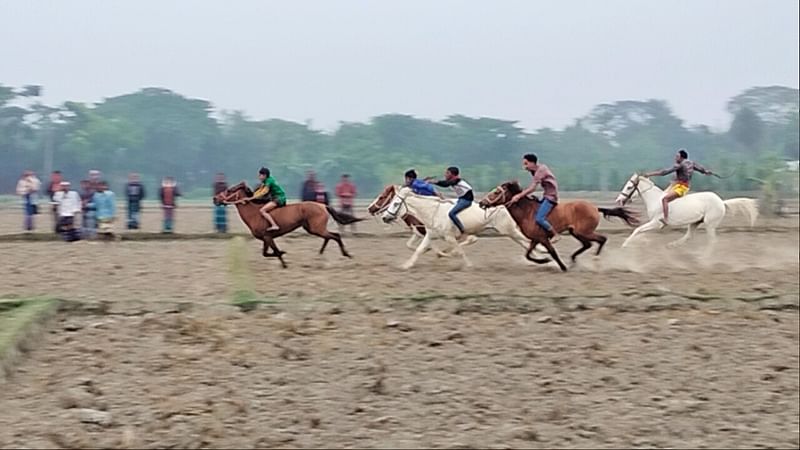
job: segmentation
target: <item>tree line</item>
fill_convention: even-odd
[[[268,166],[293,198],[308,170],[313,168],[330,189],[342,173],[350,173],[363,196],[375,195],[385,183],[400,182],[405,169],[414,168],[423,175],[439,175],[447,165],[457,165],[478,190],[488,190],[502,180],[526,177],[520,168],[520,156],[533,151],[555,171],[563,190],[616,190],[632,172],[668,166],[677,147],[688,148],[690,157],[722,173],[736,170],[736,176],[722,180],[698,176],[695,188],[734,191],[757,189],[786,160],[796,160],[800,151],[799,90],[783,86],[751,87],[728,101],[727,110],[733,116],[729,130],[715,131],[704,125],[690,125],[679,119],[664,100],[628,100],[598,105],[561,130],[546,128],[526,132],[516,121],[454,114],[440,121],[399,114],[378,115],[367,122],[343,122],[334,132],[325,132],[300,123],[278,119],[254,120],[241,111],[217,111],[209,101],[186,97],[164,88],[147,88],[92,104],[69,101],[55,107],[41,103],[41,86],[0,87],[0,193],[11,193],[21,172],[29,167],[45,178],[48,170],[57,169],[76,182],[91,168],[100,169],[116,190],[121,188],[129,171],[139,172],[147,186],[154,187],[163,176],[175,176],[188,196],[208,196],[214,173],[222,170],[232,182],[244,179],[254,183],[258,167]]]

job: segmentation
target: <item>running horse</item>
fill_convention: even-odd
[[[240,217],[250,230],[253,236],[263,242],[262,256],[278,258],[284,268],[288,267],[282,257],[286,252],[280,250],[275,243],[276,238],[293,231],[302,226],[308,233],[325,239],[318,253],[323,253],[329,241],[334,240],[339,246],[343,256],[351,258],[350,254],[346,251],[339,233],[327,230],[327,225],[329,217],[334,219],[338,224],[346,225],[365,220],[343,213],[337,212],[332,208],[320,203],[307,201],[290,204],[274,209],[270,213],[280,229],[275,231],[266,231],[268,224],[265,218],[260,213],[260,205],[250,202],[240,202],[253,195],[251,189],[243,181],[212,197],[215,205],[226,204],[235,204]],[[272,253],[268,253],[268,249],[272,249]]]
[[[600,213],[606,218],[610,216],[621,218],[628,226],[636,226],[639,222],[634,213],[624,207],[608,208],[600,208],[585,200],[577,200],[557,204],[547,218],[554,228],[554,232],[558,234],[567,231],[583,245],[571,255],[572,262],[576,262],[576,257],[591,247],[593,241],[599,244],[595,255],[600,254],[608,238],[596,232],[600,219]],[[529,249],[525,256],[530,261],[541,264],[550,260],[530,257],[530,254],[537,243],[543,245],[551,256],[563,271],[567,270],[544,231],[535,221],[535,215],[540,205],[540,200],[524,197],[514,204],[506,207],[509,212],[525,235],[531,239]],[[483,199],[478,204],[483,208],[487,208],[507,204],[513,196],[521,192],[523,188],[515,181],[508,181],[495,188]]]
[[[406,246],[411,250],[415,250],[419,242],[424,239],[427,233],[425,225],[418,218],[411,214],[407,213],[402,215],[401,220],[411,229],[412,233],[410,239],[406,242]],[[367,210],[371,216],[375,216],[389,208],[392,199],[393,199],[398,188],[394,185],[388,184],[381,192],[368,206]],[[469,245],[474,244],[478,239],[471,235],[464,241],[459,243],[459,245]],[[430,244],[438,256],[446,257],[451,256],[448,252],[437,249],[433,243]]]

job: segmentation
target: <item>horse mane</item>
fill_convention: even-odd
[[[515,195],[523,191],[517,180],[511,180],[503,183],[502,186],[508,190],[510,194]]]
[[[243,189],[248,197],[252,196],[253,192],[248,186],[246,182],[247,181],[241,181],[238,183],[228,188],[228,191],[232,193],[233,192],[237,191],[239,189]]]

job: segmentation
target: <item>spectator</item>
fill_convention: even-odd
[[[355,185],[351,180],[349,174],[343,174],[340,181],[335,188],[335,192],[339,200],[340,211],[350,215],[354,215],[353,207],[354,205],[354,200],[357,194],[357,190]],[[356,232],[355,224],[351,224],[351,231]],[[340,232],[343,231],[343,226],[339,224]]]
[[[163,219],[163,224],[162,233],[172,233],[174,229],[174,211],[177,206],[177,198],[181,195],[174,177],[163,177],[162,184],[159,193],[160,201],[161,201],[164,214]]]
[[[82,223],[82,234],[84,238],[94,237],[96,226],[96,209],[93,197],[96,189],[88,179],[80,182],[81,189],[80,194],[81,199],[83,216]]]
[[[96,190],[98,185],[101,181],[101,177],[102,175],[100,171],[96,169],[92,169],[88,171],[89,176],[89,180],[92,185],[92,189]]]
[[[227,233],[227,220],[226,205],[224,204],[214,205],[214,223],[216,232],[221,233]],[[215,181],[213,185],[213,193],[216,195],[227,190],[228,186],[226,182],[224,173],[220,172],[216,174]]]
[[[41,187],[41,182],[35,175],[33,171],[27,170],[23,173],[16,186],[16,192],[21,198],[24,210],[24,227],[25,231],[33,231],[34,227],[34,215],[38,214],[38,192]]]
[[[312,169],[307,172],[307,178],[303,183],[301,189],[301,201],[316,201],[316,183],[317,185],[316,174]]]
[[[316,182],[315,187],[315,194],[314,201],[325,205],[329,205],[329,197],[328,193],[325,189],[324,183],[320,182]]]
[[[59,216],[58,229],[62,234],[65,241],[70,242],[80,240],[80,235],[74,224],[75,215],[81,212],[82,208],[80,197],[78,193],[71,189],[71,185],[67,180],[59,182],[60,190],[54,193],[53,199],[56,204],[58,216]]]
[[[146,193],[144,188],[137,173],[130,173],[128,177],[128,182],[126,185],[127,209],[127,229],[140,229],[140,220],[141,202],[145,197]]]
[[[48,185],[47,192],[51,205],[51,216],[53,217],[54,229],[55,234],[59,232],[59,222],[58,205],[55,199],[55,194],[62,190],[61,181],[63,180],[61,172],[58,170],[51,171],[50,180]]]
[[[113,223],[115,218],[116,208],[116,202],[115,195],[112,191],[108,189],[108,185],[105,181],[101,180],[97,184],[97,191],[93,196],[93,202],[96,207],[96,213],[98,234],[103,236],[107,239],[113,238]]]

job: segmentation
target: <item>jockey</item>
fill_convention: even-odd
[[[538,185],[541,184],[543,190],[542,201],[536,213],[535,220],[538,225],[546,232],[548,237],[552,243],[556,242],[561,238],[555,232],[552,226],[547,219],[548,216],[552,210],[558,203],[558,186],[556,178],[548,166],[538,163],[538,157],[534,154],[527,154],[523,156],[523,168],[529,172],[533,178],[532,183],[525,189],[511,198],[509,205],[514,204],[524,197],[533,193]]]
[[[670,185],[666,190],[662,201],[663,217],[661,220],[666,226],[668,219],[668,203],[677,198],[685,196],[689,192],[692,175],[695,170],[706,175],[713,175],[712,171],[707,169],[688,159],[688,154],[686,150],[682,148],[675,154],[675,163],[672,167],[643,174],[644,177],[663,176],[674,172],[673,180]]]
[[[414,193],[419,195],[426,196],[437,196],[437,193],[433,187],[433,186],[426,182],[418,179],[416,171],[412,169],[407,171],[404,175],[405,179],[405,186],[410,187]]]
[[[266,201],[263,207],[261,207],[260,212],[270,225],[266,231],[275,231],[280,228],[269,213],[269,212],[275,209],[286,205],[286,197],[284,191],[271,175],[268,168],[262,167],[259,171],[259,186],[250,198],[244,199],[242,201],[254,200],[258,203]]]
[[[426,181],[441,187],[451,187],[458,196],[455,206],[449,211],[448,216],[461,233],[458,240],[463,240],[466,236],[464,233],[464,226],[457,216],[459,212],[470,207],[474,200],[473,187],[460,177],[460,172],[458,167],[451,166],[446,169],[445,174],[445,179],[440,181],[434,179],[426,178]]]

